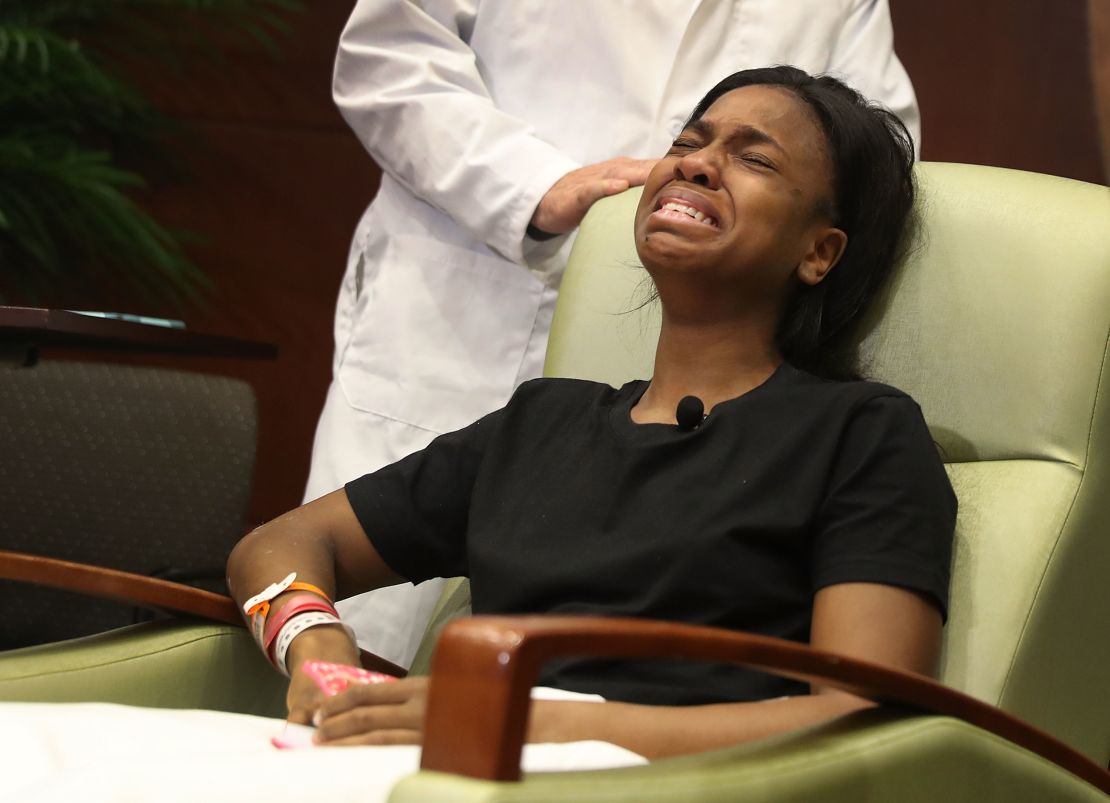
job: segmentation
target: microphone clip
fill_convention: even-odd
[[[704,404],[699,397],[689,395],[682,398],[678,403],[675,414],[678,427],[685,431],[691,431],[697,428],[705,420]]]

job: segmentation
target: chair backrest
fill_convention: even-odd
[[[1042,727],[1105,765],[1110,755],[1110,459],[1110,189],[1021,171],[929,162],[918,166],[920,236],[872,317],[861,345],[866,375],[904,389],[919,402],[945,459],[960,504],[941,680]],[[581,228],[562,286],[545,367],[547,375],[585,378],[614,384],[650,376],[659,319],[658,304],[641,306],[648,290],[632,241],[632,218],[639,193],[631,191],[596,204]]]
[[[242,534],[253,469],[256,437],[256,414],[253,390],[241,380],[198,373],[120,365],[43,360],[32,366],[0,363],[0,548],[88,563],[187,582],[221,591],[227,554]],[[0,609],[6,616],[0,632],[0,649],[49,642],[93,633],[133,623],[133,611],[127,606],[14,582],[0,582]]]

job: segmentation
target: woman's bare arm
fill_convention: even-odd
[[[295,570],[298,580],[316,585],[334,598],[346,596],[405,581],[388,567],[364,532],[349,503],[344,490],[340,489],[293,510],[255,529],[238,543],[229,557],[227,575],[229,590],[240,606],[248,599]]]
[[[652,706],[610,702],[602,703],[551,701],[533,702],[527,741],[558,742],[597,739],[613,742],[652,759],[712,749],[810,726],[875,704],[838,690],[815,688],[813,694],[759,702],[683,707]],[[816,594],[810,642],[814,647],[926,675],[933,674],[939,653],[942,620],[934,605],[914,592],[880,584],[849,583],[824,588]],[[420,743],[427,687],[426,678],[410,678],[393,684],[357,686],[322,702],[317,741],[329,744],[369,744]]]
[[[229,557],[227,572],[229,590],[240,607],[251,597],[295,571],[297,580],[318,586],[333,600],[403,581],[380,557],[355,516],[344,491],[340,489],[281,516],[254,530],[239,542]],[[317,659],[353,665],[359,664],[358,647],[340,626],[324,625],[307,630],[295,638],[289,649],[287,663],[293,673],[288,699],[291,720],[306,724],[322,699],[313,683],[296,670],[307,659]],[[285,592],[271,602],[271,616],[275,615],[292,595]]]
[[[873,705],[870,701],[836,690],[815,688],[812,695],[758,702],[685,707],[663,707],[617,703],[535,702],[530,722],[529,741],[569,741],[594,738],[613,742],[652,759],[716,748],[813,725]],[[926,675],[934,674],[939,651],[942,620],[935,606],[914,592],[880,584],[849,583],[823,588],[815,597],[811,643],[814,647]]]

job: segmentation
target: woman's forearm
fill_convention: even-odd
[[[364,532],[342,489],[283,515],[256,529],[241,540],[229,557],[227,575],[229,589],[241,610],[247,600],[295,571],[297,582],[315,586],[326,594],[330,600],[402,581],[383,561]],[[345,630],[333,624],[306,630],[294,638],[289,648],[287,664],[293,668],[309,657],[353,665],[358,663],[358,648]],[[270,600],[270,616],[275,617],[297,592],[285,592]]]
[[[327,531],[309,521],[302,523],[301,507],[253,530],[237,544],[229,557],[227,575],[229,591],[240,607],[250,598],[294,571],[297,575],[297,580],[317,586],[334,600],[336,595],[336,579],[334,549]]]
[[[405,581],[385,564],[362,529],[348,501],[344,490],[341,489],[291,511],[254,530],[240,541],[229,557],[227,575],[229,590],[240,606],[248,599],[292,572],[297,572],[297,580],[318,586],[334,599]]]
[[[534,702],[527,740],[533,742],[561,742],[595,739],[611,742],[651,759],[703,751],[757,739],[820,723],[874,705],[869,701],[838,691],[757,702],[681,707],[640,705],[611,702],[604,703],[545,701]]]

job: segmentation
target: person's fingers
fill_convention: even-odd
[[[628,181],[630,185],[637,186],[643,184],[658,160],[635,160],[629,159],[610,166],[605,172],[605,178],[620,179]]]
[[[290,685],[286,701],[288,713],[288,721],[300,724],[309,724],[314,713],[324,698],[315,684],[304,678],[295,676]]]
[[[622,192],[632,186],[641,186],[645,181],[656,160],[633,159],[629,157],[619,157],[614,159],[577,169],[560,179],[541,201],[531,221],[537,228],[555,235],[569,231],[579,224],[591,206],[599,199]]]
[[[643,159],[624,156],[615,158],[604,162],[596,163],[595,167],[604,167],[608,169],[616,169],[620,170],[631,169],[640,169],[645,166],[649,166],[655,163],[656,159]]]
[[[618,194],[630,188],[631,184],[627,179],[607,179],[604,183],[603,195],[608,196]]]
[[[601,198],[621,192],[629,188],[629,182],[624,179],[596,179],[580,184],[564,195],[546,198],[533,220],[534,224],[542,230],[554,233],[562,233],[570,230],[579,224],[591,206]]]
[[[575,218],[570,225],[576,225],[585,213],[594,202],[608,194],[607,188],[611,179],[600,179],[591,181],[580,186],[575,194],[574,202],[567,211],[569,216]]]
[[[635,168],[633,177],[629,179],[630,183],[634,186],[638,186],[643,185],[656,165],[659,160],[642,160],[640,164]]]
[[[576,188],[573,194],[561,212],[551,216],[559,232],[567,231],[578,225],[589,209],[597,200],[627,189],[628,185],[626,181],[619,179],[597,179],[582,184]]]
[[[419,730],[403,729],[394,729],[392,730],[381,730],[342,738],[331,741],[317,741],[317,745],[331,747],[354,746],[410,745],[422,743],[422,734]]]
[[[421,730],[423,723],[423,707],[403,705],[378,705],[358,708],[325,718],[318,725],[316,739],[321,742],[328,742],[369,733],[373,731],[410,730]]]
[[[288,718],[288,722],[295,724],[307,725],[311,724],[313,712],[307,708],[297,708],[289,710]]]
[[[319,707],[323,719],[346,711],[365,706],[394,705],[406,702],[415,696],[423,694],[427,684],[425,678],[412,678],[385,683],[352,685],[335,695],[323,700]]]

